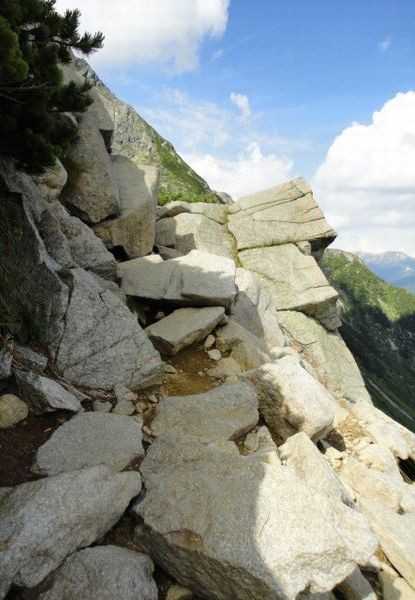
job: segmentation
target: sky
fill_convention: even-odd
[[[331,225],[339,232],[336,247],[371,252],[398,250],[415,255],[415,0],[224,0],[56,0],[57,10],[80,7],[82,29],[105,32],[105,47],[88,59],[103,80],[122,99],[133,105],[141,115],[175,146],[180,155],[216,190],[229,192],[235,199],[301,175],[309,179],[317,199]]]

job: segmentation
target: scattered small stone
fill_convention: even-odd
[[[135,406],[136,406],[136,410],[138,413],[142,413],[144,412],[146,408],[146,404],[145,403],[140,401],[141,402],[137,402]]]
[[[150,394],[148,397],[148,398],[150,402],[155,404],[158,403],[159,400],[157,396],[153,394]]]
[[[222,358],[221,352],[220,351],[216,349],[212,349],[207,352],[208,356],[213,360],[218,361]]]
[[[205,377],[205,373],[203,371],[199,371],[198,374],[200,377]]]
[[[163,311],[159,311],[155,316],[155,320],[158,321],[166,317],[165,313]]]
[[[0,429],[11,427],[24,419],[28,416],[28,408],[25,402],[24,402],[18,397],[12,394],[5,394],[0,397]]]
[[[244,442],[244,446],[247,450],[251,452],[255,452],[258,449],[259,443],[258,435],[256,431],[255,431],[248,433],[246,437]]]
[[[44,371],[47,365],[48,360],[45,356],[38,353],[34,351],[28,347],[22,346],[15,346],[15,351],[17,356],[18,362],[24,364],[28,368],[32,370],[39,371]]]
[[[133,402],[136,398],[136,394],[123,385],[116,385],[114,388],[114,392],[118,401],[124,400],[125,401]]]
[[[144,425],[142,429],[144,433],[148,435],[149,436],[153,436],[153,433],[151,429],[146,425]]]
[[[126,416],[132,415],[135,411],[135,405],[131,401],[124,399],[118,401],[112,411],[114,414],[123,415],[128,415]]]
[[[213,334],[209,334],[205,340],[204,344],[203,346],[206,351],[212,349],[215,343],[215,337]]]
[[[93,410],[96,412],[110,412],[112,408],[112,404],[109,402],[103,402],[97,400],[93,402]]]
[[[177,371],[174,366],[167,363],[164,366],[165,373],[173,374],[177,374]]]
[[[166,600],[191,600],[194,598],[192,591],[179,585],[173,584],[169,589],[167,593]]]

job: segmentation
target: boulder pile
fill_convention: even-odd
[[[115,109],[97,86],[94,105],[83,115],[75,115],[81,128],[66,169],[60,164],[33,180],[6,159],[0,161],[0,197],[5,223],[12,222],[17,241],[0,257],[8,272],[7,302],[26,308],[33,328],[26,346],[9,336],[0,350],[0,434],[32,429],[40,419],[57,418],[55,424],[31,451],[29,470],[18,485],[0,486],[0,599],[13,592],[45,600],[68,598],[250,600],[341,599],[350,600],[409,600],[415,597],[415,488],[401,468],[415,460],[415,435],[374,407],[356,363],[338,331],[337,294],[319,268],[319,258],[336,235],[323,216],[306,181],[300,178],[225,205],[176,201],[157,208],[158,169],[110,153]],[[79,73],[67,71],[66,77],[80,78]]]

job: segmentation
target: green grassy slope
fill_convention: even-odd
[[[342,334],[360,366],[368,388],[376,405],[388,414],[411,430],[415,430],[415,295],[409,292],[386,283],[376,275],[355,255],[337,250],[325,251],[322,266],[330,282],[339,292],[344,308]]]

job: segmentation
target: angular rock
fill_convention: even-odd
[[[374,532],[379,536],[381,548],[391,563],[413,588],[415,588],[415,513],[398,514],[392,509],[370,499],[361,497],[359,500],[359,506],[367,518]]]
[[[329,283],[313,257],[303,255],[294,244],[285,244],[285,245],[261,248],[248,249],[239,253],[238,257],[243,267],[255,272],[268,291],[272,299],[279,310],[298,310],[316,318],[329,330],[334,330],[341,325],[336,306],[338,295],[336,291]]]
[[[126,270],[122,277],[122,290],[128,295],[147,299],[160,300],[177,304],[190,304],[194,306],[223,306],[228,307],[232,302],[236,294],[235,281],[235,263],[230,259],[194,250],[185,256],[158,263],[144,263]]]
[[[91,544],[105,534],[119,519],[132,499],[140,492],[141,482],[139,474],[135,472],[128,472],[113,474],[107,466],[96,466],[19,485],[0,500],[0,539],[2,543],[2,551],[0,555],[0,597],[4,597],[11,584],[23,587],[32,587],[38,584],[50,573],[59,566],[66,557],[78,549]]]
[[[72,258],[76,265],[91,271],[104,278],[110,279],[114,279],[116,270],[116,262],[114,257],[105,247],[101,239],[95,235],[93,231],[79,219],[70,215],[60,203],[54,203],[50,206],[49,210],[55,221],[58,220],[58,226],[66,239]],[[50,253],[50,245],[48,249]],[[59,262],[58,258],[55,259]]]
[[[65,598],[75,598],[79,600],[157,600],[158,596],[157,588],[152,576],[153,564],[149,557],[126,548],[112,545],[89,547],[71,555],[64,562],[52,575],[49,589],[39,595],[39,600],[61,600]]]
[[[22,365],[28,369],[33,370],[39,372],[43,372],[46,367],[48,362],[48,358],[44,355],[34,351],[28,347],[19,345],[15,345],[14,350],[14,362],[16,365],[16,362]]]
[[[116,472],[123,470],[133,459],[144,456],[141,426],[135,419],[129,417],[101,412],[87,412],[75,416],[55,430],[50,439],[43,444],[37,451],[32,471],[38,473],[50,476],[65,472],[95,465],[104,464]]]
[[[290,437],[283,445],[279,447],[279,453],[284,464],[294,469],[297,474],[307,485],[318,490],[329,497],[340,500],[350,507],[354,506],[353,500],[345,487],[337,475],[330,466],[328,462],[323,456],[305,433],[301,432]]]
[[[173,247],[182,254],[186,254],[195,249],[204,252],[227,257],[233,259],[236,254],[234,247],[234,240],[225,227],[210,219],[200,214],[191,214],[186,211],[176,216],[158,221],[156,226],[157,234],[156,238],[159,245],[164,245]]]
[[[107,248],[122,247],[129,258],[144,256],[152,251],[155,239],[155,226],[159,172],[157,166],[143,165],[137,165],[124,156],[112,156],[112,166],[119,190],[120,205],[121,215],[104,221],[94,227],[95,232],[104,242]]]
[[[121,279],[126,271],[132,268],[138,267],[142,265],[154,264],[163,263],[163,260],[161,256],[157,254],[151,254],[144,257],[141,257],[125,261],[117,264],[117,276]]]
[[[281,461],[278,450],[267,427],[262,426],[255,432],[248,433],[244,442],[244,446],[249,452],[249,458],[273,465],[281,465]]]
[[[275,438],[283,442],[293,434],[303,430],[313,441],[317,441],[330,431],[333,425],[334,413],[333,405],[335,401],[320,383],[306,371],[300,365],[293,357],[287,356],[275,362],[266,364],[256,370],[243,373],[242,377],[250,380],[258,392],[260,411],[267,425]]]
[[[198,437],[208,441],[225,440],[233,440],[246,433],[256,425],[259,419],[257,397],[254,389],[248,383],[226,383],[201,394],[161,398],[156,408],[155,418],[152,423],[152,432],[156,436],[169,432],[191,437]]]
[[[270,360],[270,356],[263,341],[252,334],[239,324],[231,319],[229,319],[228,323],[216,331],[216,347],[223,353],[231,351],[230,357],[238,363],[243,371],[257,368]]]
[[[236,239],[239,250],[258,247],[275,245],[301,241],[309,241],[314,251],[327,246],[335,239],[336,234],[326,221],[322,212],[315,202],[310,186],[304,179],[298,178],[287,183],[247,196],[232,204],[229,208],[229,218],[228,227]]]
[[[282,311],[278,313],[280,323],[288,338],[289,342],[315,370],[321,383],[337,399],[345,398],[353,402],[372,403],[361,374],[353,356],[339,334],[329,332],[315,320],[301,313],[293,311]]]
[[[362,574],[359,568],[355,568],[357,569],[335,588],[340,591],[345,600],[377,600],[377,596],[372,587],[367,580]]]
[[[141,547],[149,551],[154,560],[180,583],[202,598],[216,598],[220,600],[272,600],[279,598],[294,600],[301,591],[316,593],[330,590],[354,570],[357,563],[365,563],[376,549],[377,542],[363,516],[339,502],[331,500],[306,486],[289,468],[260,463],[182,436],[164,435],[154,442],[141,467],[146,488],[146,497],[134,508],[144,521],[136,529],[136,538]]]
[[[285,346],[285,340],[284,335],[281,330],[278,319],[277,309],[267,289],[260,279],[257,274],[242,268],[236,268],[236,283],[238,290],[234,303],[231,309],[232,318],[258,338],[263,340],[269,349],[275,346]]]
[[[183,213],[189,213],[198,215],[202,215],[222,225],[226,224],[227,218],[227,207],[216,204],[211,204],[204,202],[192,202],[190,203],[182,201],[172,201],[163,206],[158,207],[157,213],[158,219],[173,217]]]
[[[100,132],[96,117],[90,112],[86,112],[80,117],[78,131],[78,138],[71,148],[69,157],[73,165],[68,174],[69,180],[61,196],[62,201],[78,216],[88,223],[93,224],[119,212],[119,195],[115,178],[113,174],[111,160]]]
[[[163,354],[170,356],[174,355],[182,349],[192,344],[205,338],[224,318],[224,307],[205,307],[203,308],[184,308],[176,310],[168,316],[148,327],[145,331],[156,349]]]
[[[408,585],[408,583],[401,577],[392,578],[390,575],[382,571],[379,574],[379,578],[382,585],[383,600],[412,600],[415,596],[415,589]]]
[[[177,585],[172,585],[169,589],[167,593],[166,600],[192,600],[194,597],[192,591],[187,588]]]
[[[386,475],[389,479],[401,484],[403,481],[399,468],[392,453],[389,449],[377,444],[372,444],[358,451],[357,456],[358,460],[366,465],[371,469],[376,470]]]
[[[91,275],[81,269],[75,269],[70,272],[70,284],[72,288],[71,301],[66,316],[64,332],[56,362],[57,367],[63,374],[66,379],[78,384],[110,390],[117,384],[121,384],[131,389],[137,389],[159,382],[163,371],[163,365],[158,353],[153,347],[134,316],[120,298],[112,292],[102,288]]]
[[[92,95],[94,102],[88,108],[88,112],[93,115],[95,119],[100,132],[104,140],[105,145],[108,151],[111,152],[111,145],[115,124],[115,118],[116,118],[114,105],[101,93],[99,88],[93,87],[90,93]]]
[[[11,427],[27,417],[28,415],[28,408],[25,402],[13,394],[0,395],[0,429]]]
[[[48,202],[52,202],[58,199],[68,179],[68,175],[65,169],[59,159],[55,159],[55,164],[51,167],[47,168],[43,174],[34,176],[33,178],[43,197]]]
[[[80,402],[76,396],[67,390],[57,382],[53,380],[33,372],[22,371],[15,369],[16,382],[22,399],[27,403],[31,411],[35,414],[42,414],[59,410],[66,410],[74,412],[79,412],[83,410]]]

